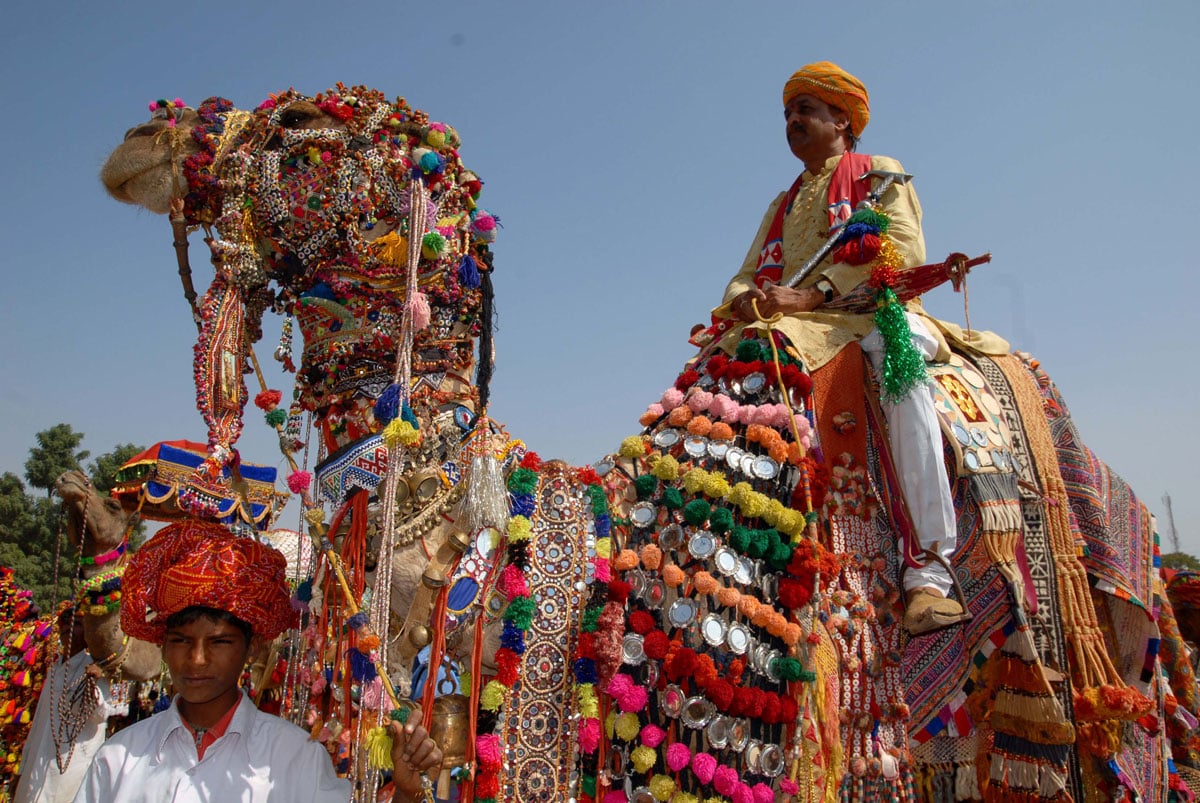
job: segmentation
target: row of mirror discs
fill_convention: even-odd
[[[680,687],[674,684],[668,684],[660,699],[660,706],[665,716],[680,720],[684,726],[692,730],[703,731],[705,739],[711,748],[741,753],[748,750],[745,757],[747,773],[776,777],[783,772],[784,765],[784,753],[778,746],[750,738],[750,720],[720,714],[713,703],[701,695],[686,697]]]
[[[730,440],[709,439],[703,436],[687,434],[681,430],[670,428],[664,428],[656,432],[652,438],[654,445],[665,452],[670,450],[682,441],[684,451],[694,459],[710,458],[723,461],[731,470],[739,472],[748,477],[765,480],[774,479],[780,472],[780,465],[768,455],[757,455],[732,445]]]
[[[1006,448],[1006,442],[1002,434],[993,427],[975,426],[967,427],[956,421],[951,426],[956,439],[963,448],[963,460],[968,469],[976,471],[983,467],[994,466],[1002,471],[1014,470],[1018,468],[1015,456]]]

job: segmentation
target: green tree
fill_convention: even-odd
[[[52,495],[55,480],[64,472],[71,469],[81,469],[82,463],[89,455],[89,451],[76,451],[85,437],[84,433],[75,432],[69,424],[61,423],[36,434],[37,446],[30,449],[30,456],[25,465],[25,477],[34,488],[46,490],[47,499]]]
[[[1162,567],[1178,570],[1200,571],[1200,562],[1197,558],[1182,552],[1173,552],[1161,556]]]
[[[88,466],[88,473],[93,486],[102,494],[107,495],[114,485],[114,478],[116,473],[124,463],[134,456],[145,450],[145,447],[129,443],[117,445],[110,451],[96,457]]]
[[[42,611],[50,611],[57,600],[54,582],[54,566],[59,536],[59,508],[48,498],[29,495],[20,479],[9,471],[0,476],[0,564],[13,568],[16,584],[33,591],[35,601]],[[60,587],[66,588],[61,580]]]

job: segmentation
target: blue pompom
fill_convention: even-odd
[[[374,417],[379,424],[386,425],[395,419],[400,408],[400,387],[398,383],[392,383],[383,391],[377,399],[374,406]]]
[[[350,664],[351,674],[356,681],[368,683],[377,677],[377,671],[369,655],[364,654],[355,648],[349,648],[346,653]]]
[[[436,152],[431,151],[422,155],[419,161],[419,166],[424,173],[431,174],[429,173],[438,174],[443,172],[446,163],[445,158]]]
[[[361,611],[347,618],[346,625],[349,630],[357,630],[363,627],[369,623],[369,616],[365,613]]]
[[[501,646],[510,650],[515,654],[520,655],[524,654],[526,648],[525,645],[524,633],[511,622],[504,619],[502,632],[500,640]]]
[[[581,684],[590,683],[595,683],[597,680],[597,672],[594,660],[590,658],[580,658],[575,660],[573,665],[576,682]]]
[[[609,537],[611,530],[611,522],[610,515],[606,513],[596,515],[594,519],[596,536],[598,538],[602,538]]]
[[[465,255],[462,259],[459,266],[458,273],[459,280],[461,285],[468,288],[478,288],[480,285],[480,278],[477,264],[471,255]]]
[[[518,495],[509,493],[511,515],[530,517],[536,509],[536,500],[532,494],[522,494]]]
[[[406,403],[402,406],[401,419],[413,426],[414,429],[420,429],[419,421],[411,407]]]
[[[876,226],[866,223],[859,222],[846,225],[838,239],[839,244],[862,238],[867,235],[873,235],[878,236],[881,230]]]

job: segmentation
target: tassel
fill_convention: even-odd
[[[414,331],[422,330],[428,327],[431,320],[431,313],[429,304],[427,298],[423,292],[416,291],[408,302],[408,311],[411,317],[412,324]]]
[[[385,426],[397,417],[397,413],[400,408],[400,384],[392,383],[382,392],[375,402],[373,411],[376,421],[380,424]]]
[[[509,514],[509,498],[499,464],[493,454],[472,457],[465,492],[456,517],[459,529],[472,533],[489,526],[503,532],[507,529]]]
[[[368,753],[368,766],[373,769],[386,770],[392,770],[394,767],[391,754],[393,743],[392,735],[387,727],[377,726],[368,731],[365,741],[365,746]]]
[[[904,399],[919,385],[925,382],[928,377],[923,356],[912,343],[912,332],[903,306],[890,288],[884,287],[877,296],[877,309],[875,315],[875,323],[885,343],[882,394],[886,400],[895,403]]]
[[[393,419],[385,428],[383,432],[383,438],[388,448],[393,449],[400,445],[411,446],[421,441],[421,433],[408,422],[400,419]]]
[[[346,652],[353,678],[360,682],[369,682],[374,680],[378,675],[374,664],[369,655],[364,654],[357,649],[351,648]]]
[[[465,255],[461,261],[458,270],[458,276],[460,284],[464,287],[473,289],[480,287],[480,277],[477,265],[473,257],[469,255]]]

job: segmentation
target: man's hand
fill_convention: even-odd
[[[768,283],[763,289],[752,288],[736,296],[731,303],[731,310],[739,320],[750,322],[756,321],[752,301],[756,302],[759,317],[768,318],[777,313],[786,315],[795,313],[812,311],[824,302],[824,294],[814,288],[795,289]]]
[[[437,773],[443,761],[443,752],[415,717],[411,717],[405,725],[392,721],[389,726],[393,741],[391,757],[394,765],[393,776],[396,791],[393,801],[421,800],[422,796],[422,773]]]

